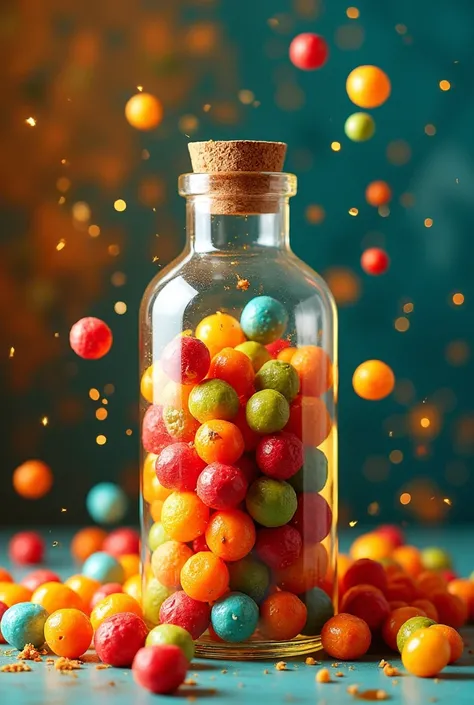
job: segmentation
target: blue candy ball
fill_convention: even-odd
[[[41,605],[28,602],[22,602],[14,605],[7,610],[4,614],[1,621],[1,629],[3,636],[7,643],[19,650],[22,650],[26,644],[31,643],[36,649],[43,645],[45,640],[44,633],[44,626],[49,614]]]
[[[285,331],[288,321],[288,315],[285,309],[281,303],[273,298],[268,296],[260,296],[252,299],[245,307],[242,312],[240,323],[243,331],[248,339],[258,342],[265,345],[270,343],[280,338]]]
[[[124,491],[118,485],[108,482],[96,484],[89,492],[86,499],[87,510],[95,522],[102,524],[112,524],[120,522],[125,515],[128,507],[128,499]]]
[[[116,558],[109,554],[101,551],[93,554],[88,557],[82,567],[82,574],[99,581],[101,584],[110,583],[123,583],[125,576],[123,567]]]
[[[247,595],[239,592],[232,592],[221,598],[213,605],[211,612],[211,623],[214,630],[219,637],[225,641],[230,642],[240,642],[249,639],[255,630],[257,626],[259,615],[259,610],[257,605],[254,600]]]
[[[315,587],[299,597],[307,607],[307,620],[305,625],[301,632],[304,636],[312,636],[319,635],[324,625],[334,614],[334,607],[332,601],[325,591],[319,588]]]

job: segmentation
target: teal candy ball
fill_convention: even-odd
[[[103,482],[94,486],[89,492],[86,498],[86,505],[89,513],[93,520],[100,524],[112,524],[120,522],[124,517],[128,508],[128,499],[124,491],[116,484],[109,482]]]
[[[334,614],[334,606],[329,596],[320,588],[316,587],[300,596],[307,608],[307,618],[306,623],[301,633],[306,636],[315,636],[320,634],[323,626]]]
[[[354,142],[363,142],[371,139],[375,132],[375,123],[373,119],[369,114],[362,112],[356,112],[349,116],[346,121],[344,128],[346,136]]]
[[[94,579],[102,583],[123,583],[125,576],[123,568],[119,561],[110,554],[100,551],[89,556],[83,565],[82,570],[82,574]]]
[[[257,605],[254,600],[247,595],[239,592],[232,592],[227,595],[219,599],[213,606],[211,612],[211,623],[214,630],[219,637],[225,641],[237,643],[247,640],[251,637],[257,626],[259,615],[259,610]]]
[[[45,639],[44,634],[44,626],[49,614],[41,605],[27,602],[12,605],[4,614],[1,621],[1,629],[3,636],[7,643],[18,650],[22,650],[26,644],[30,643],[36,648],[41,647],[44,643]]]
[[[288,321],[288,315],[282,304],[274,298],[267,296],[260,296],[253,299],[246,305],[242,312],[240,323],[245,334],[249,339],[265,345],[270,343],[280,338],[285,331]]]

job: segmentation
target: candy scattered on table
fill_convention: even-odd
[[[99,657],[103,663],[118,667],[130,667],[137,653],[144,645],[147,638],[148,630],[142,618],[134,612],[122,611],[107,617],[102,621],[96,629],[94,635],[94,646]]]

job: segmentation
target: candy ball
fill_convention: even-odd
[[[163,487],[173,490],[177,490],[181,492],[195,490],[198,477],[206,466],[205,462],[199,457],[195,449],[187,443],[181,442],[174,443],[164,448],[158,457],[155,465],[157,478]]]
[[[183,591],[178,591],[168,597],[162,604],[159,613],[159,621],[163,624],[175,625],[180,627],[191,635],[193,640],[197,639],[209,628],[211,608],[206,602],[198,601],[190,597]]]
[[[361,266],[365,273],[375,276],[378,276],[384,273],[388,270],[390,263],[390,258],[384,250],[380,248],[369,248],[362,253],[361,260]]]
[[[72,539],[70,547],[71,553],[75,560],[79,562],[85,561],[91,554],[101,550],[107,534],[102,528],[93,526],[91,527],[86,527],[77,532]]]
[[[305,625],[301,630],[301,633],[306,636],[314,636],[320,634],[324,625],[334,614],[334,607],[331,599],[325,591],[317,587],[315,587],[302,595],[300,597],[306,606],[307,610],[307,617]]]
[[[15,534],[9,542],[9,556],[12,562],[23,565],[36,564],[41,563],[44,557],[45,547],[44,542],[40,535],[35,532],[26,531]]]
[[[182,587],[187,595],[195,600],[206,602],[212,602],[218,599],[227,592],[229,583],[229,574],[228,569],[224,560],[210,551],[202,551],[190,557],[184,566],[181,572],[181,581]],[[232,543],[244,556],[247,551],[243,551],[238,545],[236,539]],[[242,556],[234,557],[234,561]],[[215,516],[223,513],[218,512]],[[238,510],[228,510],[235,512]],[[206,538],[208,542],[207,534]]]
[[[297,493],[308,492],[319,492],[325,487],[328,477],[328,460],[324,453],[319,449],[308,445],[304,450],[304,465],[288,480]]]
[[[391,368],[385,363],[379,360],[367,360],[359,365],[354,372],[352,382],[354,390],[361,398],[368,400],[380,400],[386,397],[393,391],[395,384],[395,377]]]
[[[13,486],[16,492],[21,496],[27,499],[36,500],[46,495],[51,489],[53,482],[53,477],[50,467],[43,462],[38,460],[30,460],[25,462],[16,468],[13,474]]]
[[[275,528],[266,528],[258,530],[255,548],[256,552],[260,559],[273,570],[283,569],[291,565],[297,560],[301,553],[303,544],[301,535],[294,527],[287,525]]]
[[[69,577],[64,584],[76,593],[82,600],[84,604],[84,607],[89,613],[91,601],[98,590],[101,587],[99,581],[93,579],[87,576],[81,574],[77,574]]]
[[[379,207],[388,204],[392,197],[392,192],[390,187],[385,181],[378,180],[370,183],[367,187],[365,192],[366,202],[374,207]]]
[[[239,560],[249,554],[255,544],[256,536],[256,532],[254,523],[248,514],[238,509],[229,509],[215,512],[212,516],[206,529],[206,542],[210,550],[216,556],[227,562]]]
[[[384,595],[379,589],[372,586],[363,584],[353,587],[347,591],[343,597],[340,607],[341,612],[349,613],[363,619],[372,631],[376,631],[381,628],[384,622],[390,613],[390,607]]]
[[[242,311],[240,322],[243,331],[248,338],[265,345],[274,341],[281,337],[285,330],[288,322],[288,315],[282,304],[278,301],[268,296],[259,296],[249,301]]]
[[[199,476],[197,484],[197,495],[205,505],[213,509],[230,509],[236,507],[244,500],[248,486],[247,480],[243,472],[237,467],[220,463],[212,463],[205,468]]]
[[[102,482],[94,486],[89,492],[86,498],[86,504],[88,512],[96,523],[112,524],[122,520],[128,508],[128,498],[124,491],[116,484],[109,482]]]
[[[245,354],[251,361],[255,372],[258,372],[265,363],[272,359],[271,355],[264,345],[255,341],[247,341],[235,347],[235,349]]]
[[[369,114],[362,112],[356,112],[349,116],[345,122],[344,129],[346,136],[354,142],[364,142],[372,138],[375,132],[375,123],[373,119]]]
[[[290,348],[291,344],[289,340],[280,338],[271,343],[264,346],[270,354],[273,359],[277,359],[279,354],[283,351]]]
[[[230,579],[229,586],[232,591],[237,592],[244,593],[250,597],[259,605],[265,597],[270,583],[270,572],[268,567],[263,563],[249,555],[236,562],[229,563],[228,567]]]
[[[168,535],[174,540],[178,542],[189,542],[193,540],[204,533],[209,519],[209,509],[200,499],[197,495],[192,492],[177,492],[175,491],[164,501],[161,514],[161,520],[164,528]]]
[[[260,625],[263,635],[268,639],[282,641],[293,639],[300,633],[306,623],[307,615],[307,608],[300,598],[290,592],[278,591],[268,596],[261,606],[260,611],[261,622]]]
[[[172,594],[173,590],[164,586],[155,578],[148,579],[143,595],[142,600],[143,615],[147,624],[154,626],[160,622],[160,610],[162,605],[168,597]]]
[[[5,641],[2,635],[1,630],[1,621],[5,612],[9,609],[8,605],[2,601],[0,601],[0,643],[5,643]]]
[[[109,595],[117,593],[122,593],[123,591],[122,585],[118,583],[105,583],[98,588],[92,597],[90,602],[90,606],[91,610],[102,600]]]
[[[158,579],[161,584],[168,588],[180,588],[180,577],[181,571],[185,563],[193,554],[192,550],[186,544],[175,540],[171,540],[160,545],[152,554],[151,565],[154,576]]]
[[[139,533],[134,529],[126,527],[122,527],[114,530],[107,536],[103,544],[102,550],[116,557],[129,554],[138,554],[140,549],[140,542]]]
[[[21,584],[23,585],[33,592],[41,585],[48,582],[61,582],[60,578],[57,574],[52,571],[48,569],[40,569],[30,572],[21,580]]]
[[[189,663],[181,649],[175,645],[167,644],[150,646],[140,649],[133,660],[132,669],[134,679],[139,685],[155,694],[168,694],[174,692],[184,681]]]
[[[451,558],[447,551],[438,547],[429,547],[421,550],[421,558],[424,569],[433,570],[437,571],[452,568],[452,563]]]
[[[329,619],[323,627],[321,634],[321,640],[323,648],[330,657],[340,660],[355,660],[366,654],[370,646],[372,637],[369,627],[362,619],[350,614],[341,613]]]
[[[298,505],[296,493],[292,487],[286,481],[280,481],[267,477],[261,477],[254,481],[247,492],[246,501],[247,510],[254,520],[263,526],[269,528],[282,526],[290,521],[295,513]]]
[[[40,605],[50,614],[59,609],[74,608],[86,612],[87,608],[79,594],[67,585],[56,582],[47,582],[38,587],[31,596],[31,602]]]
[[[214,630],[219,637],[225,641],[230,642],[240,642],[249,639],[255,630],[257,626],[259,615],[259,610],[257,604],[249,596],[239,592],[231,592],[215,602],[211,610],[211,623]]]
[[[107,553],[101,551],[93,554],[86,560],[82,568],[82,574],[99,581],[101,583],[123,583],[124,579],[124,571],[119,561],[114,557]]]
[[[346,83],[346,89],[348,96],[353,103],[359,107],[366,109],[376,108],[380,106],[389,98],[391,91],[391,83],[386,73],[381,69],[375,66],[369,65],[364,65],[356,68],[349,74]]]
[[[196,329],[196,337],[206,344],[212,358],[224,348],[230,347],[233,348],[245,341],[245,337],[238,321],[231,315],[217,311],[216,313],[206,317],[199,323]]]
[[[136,599],[125,593],[116,593],[108,596],[98,603],[95,606],[91,613],[90,618],[93,627],[95,631],[105,620],[113,615],[128,612],[133,613],[142,618],[142,610]]]
[[[255,387],[257,390],[268,389],[273,389],[281,393],[287,399],[288,403],[292,402],[299,392],[300,384],[298,373],[290,363],[279,360],[271,360],[265,363],[255,377]]]
[[[80,357],[84,359],[96,360],[105,356],[111,348],[113,340],[112,332],[108,325],[103,321],[97,318],[91,317],[87,317],[81,319],[73,325],[70,331],[69,338],[70,345],[73,351]]]
[[[148,546],[153,553],[154,550],[171,539],[167,534],[161,522],[155,522],[151,527],[148,536]]]
[[[200,339],[189,336],[180,336],[175,338],[167,344],[162,353],[161,362],[162,369],[169,378],[177,383],[186,385],[199,383],[206,375],[209,369],[211,359],[209,351],[205,344]]]
[[[56,655],[72,659],[76,659],[80,657],[89,649],[93,635],[93,629],[90,620],[81,610],[71,608],[57,610],[47,618],[44,628],[44,634],[45,640],[49,647]]]
[[[145,412],[142,423],[142,444],[145,450],[149,453],[158,454],[167,446],[174,441],[168,431],[163,416],[163,410],[162,406],[152,405]]]
[[[232,420],[237,414],[239,407],[239,399],[235,390],[226,382],[220,379],[208,379],[195,386],[192,391],[189,397],[189,410],[194,417],[201,423],[215,419]]]
[[[294,66],[303,70],[313,70],[321,68],[327,61],[329,51],[328,46],[323,37],[313,33],[303,33],[298,35],[292,40],[289,50],[289,57]]]
[[[19,650],[22,650],[26,644],[31,643],[36,649],[43,645],[45,640],[44,633],[44,627],[49,614],[41,605],[25,602],[21,602],[10,607],[3,615],[1,623],[1,629],[3,637],[7,643]]]
[[[261,471],[266,475],[275,479],[282,480],[287,480],[297,473],[303,465],[304,459],[304,449],[303,444],[297,436],[292,433],[280,432],[281,433],[264,436],[257,446],[256,453],[256,461]]]
[[[215,462],[219,462],[232,465],[240,458],[245,449],[245,445],[242,433],[236,424],[223,420],[214,420],[205,423],[200,426],[196,434],[194,443],[198,455],[208,464]]]
[[[146,639],[146,646],[151,646],[165,644],[174,644],[180,648],[189,662],[193,660],[195,649],[193,640],[190,634],[186,630],[179,626],[171,624],[161,624],[150,631]]]
[[[234,348],[226,347],[219,351],[212,359],[208,377],[223,380],[234,389],[239,398],[246,399],[255,391],[254,383],[255,373],[252,363],[249,357],[243,352]]]
[[[101,661],[106,664],[116,667],[130,667],[137,652],[144,646],[148,631],[145,623],[141,617],[132,612],[121,612],[113,615],[104,620],[98,627],[94,635],[94,646]]]
[[[407,671],[419,677],[431,677],[435,676],[449,663],[451,655],[451,648],[448,640],[444,633],[436,629],[422,628],[413,633],[406,641],[402,653],[402,662]]]
[[[282,430],[288,421],[290,416],[290,408],[288,403],[284,396],[278,391],[270,389],[265,389],[254,394],[247,403],[246,408],[246,420],[251,430],[261,434],[273,433]]]
[[[304,542],[308,542],[313,544],[321,542],[329,533],[332,523],[332,511],[327,501],[320,495],[316,493],[303,493],[298,495],[297,500],[297,508],[291,520],[291,524],[301,533]]]
[[[22,585],[6,581],[8,582],[0,582],[0,601],[10,607],[15,604],[29,601],[32,596],[31,591],[26,587]]]
[[[139,92],[130,98],[126,104],[125,109],[125,116],[130,125],[138,130],[147,131],[154,129],[161,123],[163,116],[163,108],[161,103],[156,97],[151,94],[143,92]]]

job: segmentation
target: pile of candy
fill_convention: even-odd
[[[329,537],[332,525],[331,494],[327,457],[318,447],[330,433],[332,421],[323,397],[334,385],[331,359],[322,348],[312,344],[296,348],[283,338],[289,319],[283,304],[266,295],[251,299],[242,311],[240,322],[228,314],[219,312],[202,319],[193,336],[185,334],[169,342],[156,362],[143,373],[141,392],[150,404],[143,417],[142,440],[146,455],[143,476],[143,495],[153,523],[149,529],[148,546],[151,556],[144,602],[145,615],[151,623],[173,620],[182,626],[194,621],[192,632],[197,638],[210,627],[211,639],[235,643],[250,639],[285,641],[301,635],[316,636],[332,610],[333,584]]]

